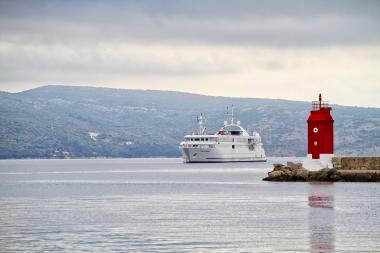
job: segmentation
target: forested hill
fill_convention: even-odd
[[[193,132],[196,128],[196,116],[201,113],[205,114],[208,131],[212,133],[219,129],[226,118],[226,106],[233,104],[235,108],[235,115],[249,132],[256,130],[260,133],[268,156],[306,156],[306,121],[310,108],[310,102],[304,102],[269,99],[216,97],[169,91],[135,90],[63,86],[46,86],[18,93],[0,92],[0,158],[40,158],[63,157],[175,157],[180,156],[178,145],[184,135]],[[352,155],[380,155],[380,109],[342,106],[333,105],[333,116],[335,120],[335,148],[337,154]]]

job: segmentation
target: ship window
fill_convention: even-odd
[[[235,145],[232,145],[232,149],[235,149]]]
[[[193,145],[193,147],[198,147],[198,145]]]
[[[201,141],[204,141],[204,138],[201,138]]]
[[[208,141],[208,138],[207,138],[204,140]]]
[[[199,141],[199,138],[195,138],[195,141]]]

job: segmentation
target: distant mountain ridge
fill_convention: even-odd
[[[212,134],[220,128],[226,118],[226,107],[234,103],[236,116],[251,133],[254,129],[260,133],[268,156],[306,156],[306,121],[310,108],[310,103],[305,102],[270,99],[217,97],[170,91],[136,90],[67,86],[45,86],[17,93],[0,92],[0,158],[98,157],[175,157],[180,156],[178,145],[184,135],[196,130],[196,116],[201,113],[205,115],[207,128]],[[337,154],[352,155],[380,156],[380,109],[333,105],[333,116],[335,120],[335,149]]]

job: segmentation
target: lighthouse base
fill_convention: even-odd
[[[320,154],[320,158],[318,159],[312,159],[312,154],[308,154],[307,158],[303,160],[303,167],[311,171],[315,171],[319,170],[323,168],[333,168],[332,161],[332,157],[334,157],[334,154]]]

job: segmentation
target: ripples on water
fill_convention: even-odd
[[[135,252],[372,252],[380,249],[380,183],[337,183],[333,184],[281,183],[260,181],[273,164],[285,159],[272,159],[267,163],[184,164],[178,159],[99,159],[93,160],[18,160],[0,161],[0,251],[5,252],[25,251],[30,252],[70,252],[79,251],[100,252],[104,251]]]

